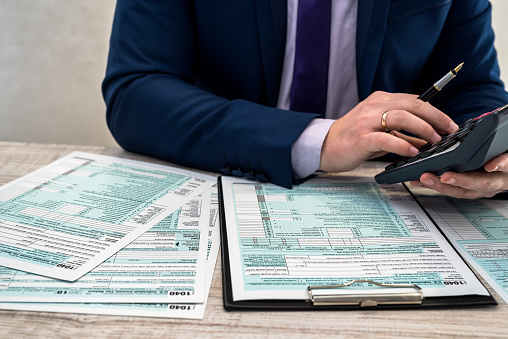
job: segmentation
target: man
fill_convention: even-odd
[[[108,126],[119,144],[127,150],[147,154],[186,166],[217,172],[239,175],[288,187],[317,170],[338,172],[352,169],[365,160],[390,152],[405,156],[414,155],[421,143],[438,141],[440,134],[453,132],[462,121],[508,103],[508,96],[500,80],[490,20],[491,10],[489,1],[448,1],[331,0],[328,11],[330,38],[322,39],[330,42],[328,77],[324,104],[313,110],[292,108],[297,68],[291,67],[297,58],[299,13],[298,6],[308,3],[323,3],[318,0],[170,0],[118,0],[111,40],[111,47],[103,90],[108,109],[107,116]],[[451,196],[473,198],[493,195],[508,188],[508,156],[502,155],[485,165],[486,172],[446,173],[439,178],[427,172],[416,185],[424,185]],[[432,105],[415,98],[461,61],[466,63],[460,75],[432,100]],[[406,137],[399,129],[418,135],[421,139]],[[322,34],[314,34],[309,41],[313,44]],[[386,126],[395,132],[384,134]],[[304,87],[308,93],[314,86]]]

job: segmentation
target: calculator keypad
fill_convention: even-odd
[[[432,144],[428,143],[420,147],[418,154],[414,156],[401,158],[386,167],[384,171],[376,175],[375,179],[377,183],[389,184],[414,180],[418,180],[423,173],[430,172],[440,176],[447,171],[461,172],[479,169],[484,164],[495,156],[508,151],[508,105],[507,105],[468,120],[459,126],[457,131],[442,138],[439,142]]]
[[[476,124],[483,119],[474,118],[468,120],[461,125],[457,131],[449,135],[443,137],[440,141],[435,144],[428,143],[420,147],[418,154],[412,157],[404,157],[396,161],[385,167],[385,170],[389,170],[403,166],[426,158],[431,157],[456,148],[465,137],[469,134]]]

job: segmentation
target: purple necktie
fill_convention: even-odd
[[[294,72],[290,100],[290,109],[295,111],[325,114],[327,93],[328,73],[331,13],[331,0],[299,0],[298,4],[297,27],[296,32],[295,55]]]

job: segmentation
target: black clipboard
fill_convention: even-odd
[[[263,299],[235,301],[233,298],[233,292],[230,267],[229,252],[223,193],[222,177],[218,177],[219,212],[220,224],[222,275],[223,299],[223,306],[228,311],[287,311],[292,310],[296,311],[321,310],[345,310],[362,309],[367,310],[380,309],[396,309],[441,308],[451,308],[455,307],[497,305],[496,300],[489,294],[488,296],[478,295],[449,296],[443,297],[420,298],[420,302],[415,301],[417,295],[413,295],[411,301],[404,303],[404,296],[400,296],[399,300],[394,300],[390,302],[385,302],[382,300],[374,300],[370,295],[364,299],[351,302],[333,302],[334,296],[326,301],[318,301],[312,296],[314,291],[319,286],[309,287],[309,299],[305,300],[283,300]],[[349,284],[333,286],[339,288]],[[411,285],[415,287],[415,294],[419,288],[415,285]],[[398,293],[394,293],[389,296],[394,296]]]

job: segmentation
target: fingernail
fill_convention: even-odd
[[[450,177],[445,183],[450,184],[454,184],[456,183],[456,179],[454,177]]]
[[[433,180],[429,178],[425,180],[424,179],[423,183],[428,186],[433,186],[434,184],[434,180]]]
[[[413,146],[411,146],[410,151],[411,154],[413,155],[417,155],[419,152],[419,150]]]
[[[498,170],[499,168],[499,166],[496,166],[495,168],[487,172],[493,172]]]
[[[450,122],[450,128],[452,132],[454,132],[459,129],[459,127],[456,123],[452,122]]]
[[[417,181],[412,181],[410,182],[411,186],[421,187],[424,186],[420,183],[422,182]]]
[[[433,139],[434,143],[436,143],[440,141],[441,139],[441,137],[435,132],[434,131]]]

